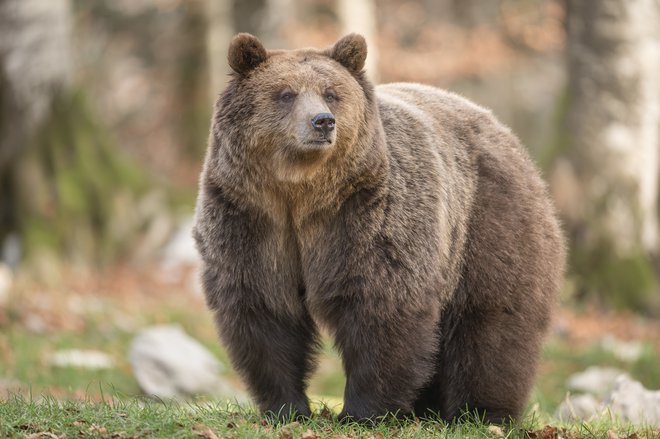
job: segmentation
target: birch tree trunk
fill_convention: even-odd
[[[0,0],[0,248],[4,248],[3,253],[18,251],[6,249],[9,242],[18,243],[17,233],[19,225],[17,205],[21,202],[17,178],[20,167],[18,163],[25,156],[34,132],[48,115],[53,100],[68,84],[70,77],[71,53],[70,42],[71,20],[68,0]],[[9,258],[8,254],[0,254],[0,258]]]
[[[218,95],[225,87],[230,71],[228,64],[226,55],[229,43],[234,33],[233,18],[233,0],[207,0],[207,53],[210,83],[211,105],[213,105]]]
[[[658,204],[660,130],[660,2],[656,0],[568,0],[567,5],[568,54],[569,79],[567,125],[570,140],[564,159],[559,162],[554,173],[554,189],[573,242],[574,268],[583,293],[596,290],[617,302],[624,297],[630,298],[635,306],[642,306],[644,296],[658,288],[650,260],[659,253]]]
[[[378,64],[377,30],[376,23],[376,10],[374,0],[338,0],[338,13],[339,19],[342,25],[342,35],[353,32],[361,34],[365,37],[368,47],[368,54],[365,65],[366,74],[372,81],[377,83],[379,79]]]
[[[237,32],[247,32],[256,36],[270,49],[285,48],[285,42],[282,36],[282,29],[295,14],[297,9],[293,0],[206,0],[207,4],[208,28],[207,35],[208,63],[210,71],[210,82],[211,96],[213,103],[226,84],[230,71],[227,60],[227,50],[232,37]]]
[[[63,88],[70,78],[71,53],[70,46],[70,13],[68,0],[0,0],[0,175],[5,171],[24,145],[30,133],[46,115],[53,96]]]
[[[53,267],[52,260],[79,263],[80,267],[108,261],[135,249],[140,243],[139,233],[150,224],[151,218],[136,209],[138,198],[144,195],[150,187],[148,180],[137,166],[123,158],[88,104],[83,93],[72,82],[72,13],[69,0],[0,0],[0,244],[20,242],[27,256],[40,268]]]

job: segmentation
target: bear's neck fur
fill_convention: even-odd
[[[204,184],[222,188],[224,195],[229,196],[236,205],[248,210],[258,210],[258,214],[266,214],[277,222],[303,222],[310,217],[331,216],[337,213],[346,199],[360,190],[373,190],[386,188],[389,165],[384,132],[379,113],[373,86],[362,71],[353,75],[362,88],[366,104],[364,118],[367,123],[361,127],[354,141],[349,144],[337,143],[330,157],[308,178],[296,182],[280,181],[274,177],[272,170],[253,158],[246,147],[250,140],[246,133],[230,128],[238,125],[233,120],[247,117],[248,106],[245,101],[251,98],[240,86],[239,78],[232,79],[224,93],[218,99],[209,141],[211,146],[202,178]]]

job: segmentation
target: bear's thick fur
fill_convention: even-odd
[[[342,418],[364,419],[395,412],[401,414],[435,412],[450,420],[466,409],[478,411],[494,422],[520,415],[532,385],[541,345],[562,278],[565,252],[559,225],[541,178],[516,137],[486,110],[454,94],[419,84],[371,85],[362,71],[367,51],[363,37],[349,34],[327,50],[267,51],[254,36],[239,33],[229,45],[229,63],[235,73],[217,102],[200,187],[194,235],[204,261],[203,282],[206,296],[231,359],[261,409],[265,413],[310,415],[305,383],[314,368],[319,326],[329,330],[342,357],[347,379]]]

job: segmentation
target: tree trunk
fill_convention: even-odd
[[[146,193],[149,185],[141,170],[121,157],[104,128],[94,117],[94,111],[86,104],[84,94],[72,84],[71,12],[69,0],[0,0],[0,153],[0,244],[20,242],[27,256],[47,263],[51,267],[54,257],[60,261],[79,262],[83,266],[109,260],[140,245],[138,230],[147,228],[152,218],[136,209],[140,197]]]
[[[68,80],[70,73],[70,12],[67,0],[42,1],[38,0],[0,0],[0,176],[4,173],[17,155],[31,132],[45,116],[53,97]]]
[[[374,0],[338,0],[338,14],[342,27],[342,33],[345,34],[353,32],[362,34],[366,39],[368,46],[368,54],[365,65],[365,69],[369,78],[376,83],[379,79],[378,64],[377,28],[376,27],[376,10]]]
[[[568,0],[567,5],[568,54],[569,81],[567,118],[566,122],[569,134],[568,151],[555,167],[553,189],[566,221],[566,226],[573,242],[573,264],[581,293],[598,292],[621,304],[624,297],[629,298],[634,306],[643,306],[644,298],[658,286],[649,260],[658,254],[658,203],[660,128],[660,58],[658,23],[660,19],[660,2],[653,0]]]
[[[230,71],[227,60],[227,51],[229,44],[234,32],[233,19],[233,0],[207,0],[207,52],[210,84],[211,104],[213,105],[218,95],[224,88],[227,82]]]
[[[17,242],[16,235],[19,224],[18,212],[17,163],[28,152],[27,147],[35,130],[47,116],[54,99],[69,82],[71,59],[70,37],[71,25],[69,4],[67,0],[0,0],[0,243]]]

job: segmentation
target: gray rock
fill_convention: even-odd
[[[582,372],[574,374],[570,376],[567,383],[569,390],[576,392],[588,393],[601,398],[607,395],[613,389],[615,381],[620,375],[627,375],[624,371],[614,368],[592,366]]]
[[[114,361],[111,356],[103,352],[95,350],[88,350],[70,349],[68,350],[62,350],[55,352],[51,358],[51,365],[58,367],[71,367],[87,369],[108,369],[114,367]]]
[[[2,245],[0,257],[0,262],[6,263],[10,269],[16,270],[19,264],[22,257],[22,244],[18,234],[14,233],[10,233],[5,239]]]
[[[643,350],[643,343],[636,341],[623,341],[611,335],[606,335],[601,340],[601,346],[604,350],[613,354],[619,360],[631,363],[635,362],[641,357]]]
[[[130,346],[129,359],[139,385],[146,394],[164,399],[185,397],[195,395],[232,396],[236,394],[229,384],[222,379],[220,374],[223,370],[221,363],[201,344],[189,336],[179,326],[156,326],[145,329],[138,334]]]
[[[637,425],[646,426],[660,427],[660,391],[654,391],[644,388],[642,384],[625,375],[617,378],[612,391],[606,399],[605,404],[613,415]]]
[[[192,234],[194,220],[190,218],[180,224],[169,240],[163,251],[160,264],[161,280],[168,282],[176,283],[184,280],[188,290],[198,295],[202,295],[201,279],[198,271],[201,265],[201,259],[196,247]]]
[[[591,419],[600,415],[603,409],[603,404],[590,394],[580,394],[576,395],[568,395],[560,405],[555,413],[555,417],[564,421],[586,421]]]
[[[193,225],[194,221],[191,217],[178,226],[172,237],[171,237],[163,251],[162,266],[165,270],[174,269],[181,267],[194,267],[200,264],[201,259],[197,250],[195,244],[192,234]]]

